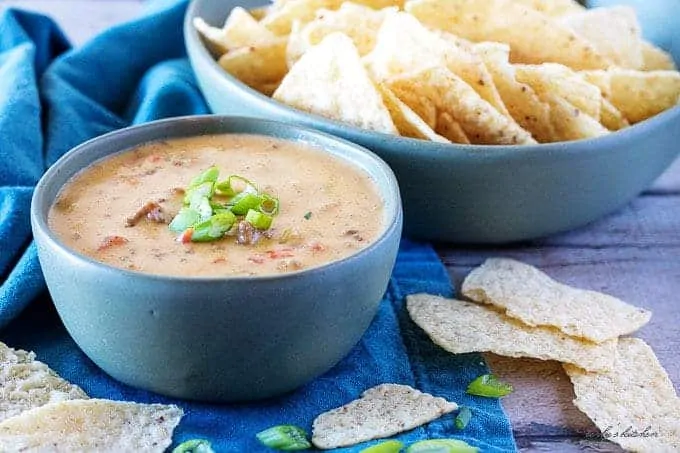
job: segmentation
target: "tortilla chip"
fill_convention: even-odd
[[[627,120],[623,117],[622,113],[607,100],[602,97],[601,104],[601,112],[600,121],[603,126],[612,131],[620,130],[630,125]]]
[[[364,391],[360,398],[340,407],[321,414],[313,422],[312,442],[317,448],[328,449],[352,445],[370,440],[388,437],[415,428],[438,418],[457,409],[456,404],[417,390],[406,385],[392,384],[383,384]]]
[[[252,17],[259,21],[263,19],[269,12],[270,11],[270,7],[268,4],[267,6],[263,6],[251,9],[249,11]]]
[[[61,378],[45,364],[35,359],[35,353],[13,349],[0,342],[0,422],[28,410],[50,403],[74,399],[87,399],[88,397],[83,390]]]
[[[639,69],[644,65],[642,46],[641,29],[633,8],[625,6],[617,6],[605,8],[594,8],[560,18],[560,22],[591,43],[600,54],[616,65],[623,68]]]
[[[373,49],[378,30],[387,15],[397,11],[396,7],[386,8],[378,11],[365,6],[347,2],[336,11],[322,9],[316,12],[316,19],[302,26],[297,22],[293,24],[287,50],[287,59],[290,67],[311,47],[319,43],[328,35],[334,32],[342,32],[351,38],[361,56],[365,55]]]
[[[137,451],[162,453],[172,442],[172,433],[182,417],[182,410],[176,406],[155,404],[150,405],[94,399],[88,400],[72,400],[49,404],[28,411],[0,423],[0,451],[49,451],[53,452],[94,451],[101,453],[128,452]]]
[[[611,98],[611,87],[610,72],[603,70],[593,70],[591,71],[580,71],[578,74],[587,82],[599,88],[602,95],[606,98]]]
[[[618,345],[615,364],[610,371],[601,373],[590,373],[569,365],[563,365],[573,384],[576,397],[573,403],[599,427],[604,437],[630,451],[659,453],[680,451],[680,403],[671,381],[652,350],[644,341],[636,338],[620,338]]]
[[[391,79],[388,84],[398,97],[415,110],[414,106],[409,103],[408,98],[415,96],[426,99],[434,105],[439,112],[449,113],[462,128],[469,140],[476,144],[531,144],[535,142],[529,133],[508,117],[500,113],[490,104],[484,100],[466,83],[447,69],[442,67],[423,70]]]
[[[483,42],[475,45],[475,51],[479,54],[492,75],[495,85],[499,92],[504,103],[514,120],[523,128],[532,134],[535,139],[541,143],[556,141],[556,135],[551,120],[549,106],[539,98],[530,86],[517,81],[514,68],[509,62],[510,47],[500,43]]]
[[[288,70],[285,54],[287,38],[275,38],[274,40],[262,42],[252,46],[245,47],[229,52],[221,57],[218,62],[220,66],[232,75],[250,87],[262,92],[266,92],[265,87],[278,84],[286,74]]]
[[[612,296],[592,291],[574,288],[557,282],[535,267],[511,259],[499,258],[486,259],[483,265],[473,270],[464,281],[462,289],[463,294],[474,301],[493,305],[505,310],[507,315],[517,319],[531,326],[552,326],[569,335],[584,338],[594,342],[603,342],[635,331],[646,324],[651,316],[651,312],[628,304]]]
[[[450,143],[450,141],[444,137],[439,135],[433,130],[411,109],[404,103],[384,84],[377,84],[378,88],[382,96],[384,102],[400,135],[408,137],[423,139],[441,143]]]
[[[517,3],[523,4],[525,6],[538,11],[546,15],[556,17],[568,14],[582,12],[585,8],[580,4],[573,0],[513,0]]]
[[[650,71],[646,72],[620,69],[613,69],[609,71],[611,93],[609,100],[624,116],[632,124],[642,121],[675,106],[680,95],[680,73],[673,71]]]
[[[670,54],[648,42],[643,41],[642,46],[643,65],[642,69],[645,71],[662,70],[677,70],[676,66]]]
[[[362,63],[357,50],[350,38],[343,34],[333,33],[324,38],[322,42],[305,53],[301,59],[291,68],[273,95],[274,99],[299,109],[350,124],[365,129],[392,134],[398,133],[380,94],[374,85]]]
[[[234,7],[225,22],[224,26],[220,29],[209,25],[202,18],[195,18],[193,23],[195,28],[204,36],[211,52],[218,57],[231,50],[246,46],[250,46],[265,41],[271,40],[276,36],[263,26],[246,10],[241,7]]]
[[[602,95],[598,87],[589,83],[578,74],[565,66],[553,63],[547,63],[539,65],[515,65],[516,77],[519,82],[529,85],[539,96],[545,93],[551,93],[564,99],[587,115],[597,120],[600,116],[601,101]]]
[[[366,58],[368,68],[377,80],[385,80],[405,73],[433,67],[446,67],[469,85],[486,101],[501,113],[510,116],[506,109],[489,73],[482,60],[467,46],[443,39],[427,29],[412,16],[406,13],[395,13],[385,19],[378,33],[373,51]]]
[[[426,332],[433,342],[451,353],[490,352],[509,357],[525,357],[571,363],[592,371],[607,370],[612,366],[616,349],[616,340],[611,340],[598,344],[581,340],[570,336],[554,328],[546,327],[530,327],[493,309],[474,303],[448,299],[426,294],[407,295],[407,309],[414,322]]]
[[[608,134],[611,132],[599,122],[590,116],[583,113],[567,101],[562,98],[551,93],[545,93],[540,95],[541,100],[549,104],[551,121],[555,135],[556,141],[566,141],[579,140],[600,137]]]
[[[610,66],[611,62],[597,52],[592,44],[547,15],[511,0],[410,0],[404,8],[428,27],[441,29],[472,41],[495,41],[509,44],[512,49],[511,59],[518,63],[532,63],[555,62],[577,69],[604,69]]]
[[[471,144],[460,124],[456,122],[450,114],[445,112],[443,112],[438,115],[437,121],[436,132],[445,137],[452,142],[462,144]]]
[[[286,0],[273,3],[270,13],[262,19],[262,24],[273,32],[278,35],[288,35],[291,31],[293,22],[297,20],[303,25],[315,19],[317,11],[321,9],[334,10],[338,9],[346,0]],[[355,0],[351,3],[367,6],[374,9],[380,9],[393,6],[401,7],[404,0]]]

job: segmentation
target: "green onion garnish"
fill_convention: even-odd
[[[395,440],[389,440],[363,449],[358,453],[399,453],[404,446],[402,442]]]
[[[265,446],[279,450],[288,451],[292,451],[303,450],[311,448],[311,444],[307,439],[307,434],[303,429],[292,425],[279,425],[267,429],[256,434],[257,439]]]
[[[463,441],[455,439],[431,439],[433,440],[418,441],[407,448],[406,453],[475,453],[479,452],[479,449],[470,445]]]
[[[244,220],[257,229],[266,230],[270,228],[274,217],[279,211],[279,200],[265,193],[259,193],[254,183],[238,175],[232,175],[222,182],[216,183],[219,176],[219,169],[213,166],[194,178],[185,192],[184,205],[169,225],[169,229],[174,232],[182,233],[181,242],[204,242],[218,240],[228,233],[235,223]],[[212,199],[217,193],[220,198]]]
[[[230,212],[223,213],[214,215],[207,220],[193,226],[193,232],[191,238],[191,242],[207,242],[219,239],[224,236],[224,234],[230,230],[236,221],[236,216]]]
[[[491,374],[485,374],[477,378],[470,383],[467,389],[467,393],[473,395],[487,397],[492,397],[496,398],[505,396],[509,394],[513,391],[512,385],[499,381],[495,375]]]
[[[215,453],[211,445],[207,440],[199,439],[194,439],[183,442],[172,450],[172,453]]]
[[[195,210],[188,207],[183,207],[170,223],[169,228],[171,231],[179,233],[185,230],[191,226],[195,224],[201,220],[200,214]]]
[[[308,220],[312,217],[312,212],[307,212],[304,216],[305,219]]]
[[[261,230],[265,230],[269,229],[272,223],[273,218],[269,215],[261,212],[250,209],[247,213],[245,217],[245,221],[249,223],[257,229]]]
[[[460,407],[457,415],[455,419],[455,426],[460,430],[464,429],[470,421],[472,415],[471,411],[468,407]]]
[[[260,206],[261,200],[259,196],[255,194],[242,192],[235,196],[229,203],[230,208],[233,213],[237,215],[245,215],[248,211],[252,209],[256,209]]]

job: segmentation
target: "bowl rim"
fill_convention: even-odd
[[[77,265],[93,268],[100,272],[120,274],[121,277],[183,284],[188,282],[199,283],[254,282],[273,282],[328,272],[339,266],[351,265],[352,261],[373,252],[397,235],[397,241],[400,241],[403,221],[403,211],[398,183],[390,167],[377,155],[361,146],[336,136],[302,126],[279,121],[249,117],[226,115],[207,114],[173,117],[129,126],[100,135],[85,141],[69,150],[50,166],[37,183],[31,199],[30,217],[35,236],[41,235],[50,248],[77,261]],[[384,204],[393,203],[392,214],[385,218],[384,227],[376,239],[367,246],[343,258],[305,269],[277,274],[208,276],[183,276],[151,273],[121,268],[99,261],[69,247],[52,231],[47,222],[49,211],[55,200],[48,201],[46,191],[53,185],[52,181],[72,160],[86,153],[93,147],[104,141],[114,141],[125,136],[133,131],[143,134],[152,134],[156,130],[161,131],[169,125],[184,122],[191,122],[198,131],[202,125],[224,122],[241,121],[244,125],[258,123],[303,133],[304,143],[317,147],[324,151],[324,143],[335,142],[345,151],[361,153],[380,176],[373,184],[385,200]],[[57,188],[57,194],[71,178],[97,161],[107,158],[114,154],[131,150],[136,146],[164,139],[158,134],[156,138],[141,140],[135,145],[119,149],[93,160],[71,172],[64,184]],[[368,173],[365,169],[351,160],[351,156],[333,154],[334,157],[354,166],[359,172]],[[296,141],[290,138],[282,138],[259,132],[254,134],[282,140]],[[194,137],[204,135],[212,135],[193,132],[180,137]],[[248,133],[233,131],[222,133],[229,134]]]
[[[273,99],[250,87],[222,69],[205,46],[203,39],[193,25],[193,19],[197,17],[198,5],[208,0],[191,0],[184,17],[183,28],[186,49],[193,67],[193,58],[199,58],[206,62],[212,76],[217,77],[220,83],[231,85],[234,89],[240,91],[256,107],[264,108],[279,115],[285,115],[287,121],[303,120],[308,128],[310,123],[319,123],[325,131],[365,143],[373,140],[388,141],[398,146],[418,147],[418,152],[423,158],[434,159],[446,159],[452,157],[464,159],[502,161],[529,158],[567,158],[572,155],[591,154],[596,149],[616,148],[619,141],[628,139],[632,135],[649,133],[662,124],[674,120],[680,121],[680,103],[645,120],[620,130],[598,137],[568,141],[522,145],[494,145],[441,143],[362,129],[348,124],[294,108]],[[266,0],[257,0],[263,5],[267,5]],[[233,4],[232,10],[241,5]],[[206,22],[211,23],[209,18],[203,18]],[[196,47],[196,52],[192,52],[192,47]]]

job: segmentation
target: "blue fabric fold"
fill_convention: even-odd
[[[471,380],[489,370],[478,354],[452,355],[434,345],[410,319],[404,308],[404,296],[422,291],[449,297],[454,295],[446,270],[429,244],[403,240],[391,282],[372,325],[350,354],[329,372],[288,395],[257,403],[221,405],[180,401],[125,386],[108,377],[83,354],[68,335],[55,312],[45,288],[30,230],[29,212],[32,189],[45,169],[72,147],[97,135],[132,124],[175,116],[208,113],[207,109],[184,54],[181,30],[186,1],[168,0],[151,3],[143,17],[104,32],[81,48],[68,51],[68,43],[53,22],[46,17],[9,9],[0,13],[0,323],[0,339],[11,346],[32,350],[63,377],[81,386],[92,397],[148,402],[172,402],[182,407],[186,414],[175,434],[175,444],[190,438],[208,438],[217,452],[249,452],[270,451],[258,444],[254,436],[258,431],[278,423],[293,423],[310,430],[313,419],[320,413],[356,398],[366,389],[384,382],[404,383],[472,408],[473,419],[463,432],[455,429],[451,415],[396,437],[406,443],[429,438],[454,437],[468,441],[485,452],[516,452],[510,427],[498,400],[467,396],[464,389]],[[335,451],[356,453],[371,443]]]

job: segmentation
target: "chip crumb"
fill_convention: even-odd
[[[608,370],[612,366],[616,350],[616,339],[598,344],[574,338],[554,328],[546,327],[530,327],[489,307],[471,302],[459,301],[426,294],[407,295],[407,309],[410,316],[417,325],[424,330],[435,344],[452,353],[489,352],[508,357],[523,357],[572,363],[582,368],[594,371]]]
[[[680,402],[672,383],[653,351],[643,340],[636,338],[621,338],[618,343],[616,359],[611,371],[599,373],[590,373],[570,365],[563,366],[573,384],[576,397],[574,404],[591,419],[601,431],[604,438],[616,443],[629,451],[651,453],[676,452],[680,451]]]
[[[593,291],[575,288],[559,283],[535,267],[511,259],[501,258],[491,258],[470,273],[463,282],[462,293],[475,302],[490,304],[504,310],[508,316],[515,318],[530,326],[552,326],[571,336],[579,337],[595,342],[603,342],[634,332],[647,323],[651,317],[651,312],[624,302],[612,296]]]
[[[329,449],[348,446],[375,439],[388,437],[423,425],[457,409],[456,404],[420,391],[406,385],[396,384],[382,384],[362,392],[361,398],[319,415],[313,422],[312,444],[321,449]]]

